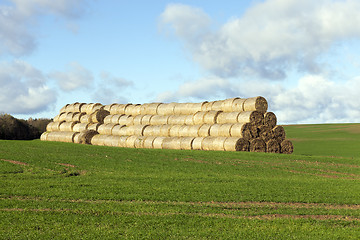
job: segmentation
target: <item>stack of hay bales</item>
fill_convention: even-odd
[[[41,140],[71,142],[98,145],[134,148],[145,148],[203,150],[234,151],[268,152],[275,153],[293,153],[293,146],[291,141],[285,139],[285,132],[283,127],[278,125],[276,115],[271,112],[267,112],[268,104],[265,98],[261,97],[245,98],[234,98],[218,101],[195,103],[160,103],[132,104],[114,104],[108,105],[75,103],[64,106],[60,112],[48,126],[47,132],[41,136]]]

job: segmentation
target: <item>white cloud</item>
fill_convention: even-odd
[[[4,62],[0,63],[0,112],[12,114],[28,114],[41,112],[50,109],[56,101],[56,92],[48,87],[46,84],[46,79],[42,72],[25,62],[20,60],[16,60],[10,63]]]
[[[65,72],[55,71],[49,74],[49,78],[50,77],[56,80],[60,88],[64,91],[72,91],[77,90],[83,88],[87,88],[91,86],[93,84],[94,78],[92,73],[77,62],[71,62],[68,66],[66,71]]]
[[[215,31],[211,31],[209,24],[209,17],[200,9],[184,5],[169,5],[161,15],[161,26],[167,26],[174,29],[174,34],[185,43],[185,47],[192,53],[194,60],[206,69],[222,77],[231,77],[243,75],[254,75],[268,79],[284,79],[290,69],[312,73],[320,73],[323,66],[319,58],[336,43],[352,38],[360,39],[360,14],[360,1],[356,0],[321,0],[317,1],[309,0],[269,0],[253,5],[243,16],[231,19]]]

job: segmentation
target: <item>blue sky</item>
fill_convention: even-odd
[[[280,123],[314,123],[359,122],[360,114],[360,59],[359,54],[360,48],[360,0],[270,0],[218,1],[175,1],[57,0],[0,0],[0,112],[9,113],[19,118],[38,117],[54,117],[65,104],[74,102],[127,103],[170,102],[196,102],[238,97],[264,96],[269,101],[269,110],[276,114]]]

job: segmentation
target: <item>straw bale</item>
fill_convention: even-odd
[[[164,138],[162,144],[162,148],[165,149],[181,149],[180,140],[180,138],[178,137],[166,137],[168,138]]]
[[[126,147],[126,141],[129,136],[118,136],[118,147]]]
[[[209,135],[212,136],[221,136],[220,132],[220,128],[221,124],[213,124],[212,126],[211,124],[210,131]]]
[[[202,111],[203,107],[205,107],[205,104],[209,103],[206,101],[203,102],[197,103],[191,103],[190,107],[191,111],[189,114],[193,114],[199,111]]]
[[[268,103],[267,103],[266,99],[260,96],[256,97],[246,99],[243,105],[244,111],[258,111],[262,113],[263,114],[267,111],[268,107]]]
[[[84,114],[86,115],[82,115],[80,119],[80,122],[83,123],[93,123],[92,120],[92,116],[88,114]]]
[[[174,115],[184,115],[188,114],[188,110],[191,104],[189,103],[177,103],[176,105],[175,103],[174,110]]]
[[[205,137],[210,136],[210,132],[211,124],[202,124],[199,128],[198,132],[198,136],[201,137]]]
[[[104,106],[102,104],[98,103],[87,103],[89,104],[85,104],[81,106],[80,111],[81,112],[85,112],[87,114],[91,114],[97,110],[99,110],[103,109]]]
[[[258,127],[258,125],[250,124],[249,123],[249,127],[252,139],[253,138],[259,138]]]
[[[180,128],[184,126],[182,125],[172,125],[170,129],[170,137],[176,137],[180,136]]]
[[[125,110],[127,107],[128,106],[132,104],[116,104],[111,107],[109,113],[110,111],[110,114],[114,115],[121,114],[119,115],[124,114],[125,114]]]
[[[210,129],[210,136],[223,137],[230,137],[230,131],[233,125],[234,124],[213,124]]]
[[[150,125],[148,126],[144,129],[143,134],[145,136],[161,136],[161,125]]]
[[[105,141],[105,145],[108,146],[115,147],[119,147],[120,136],[108,135],[106,136],[108,136]]]
[[[85,115],[85,113],[77,112],[78,113],[74,113],[71,120],[69,121],[75,121],[80,122],[81,117],[84,115]]]
[[[75,143],[79,144],[80,142],[79,135],[80,137],[80,132],[75,132],[74,136],[73,137],[73,143]]]
[[[267,142],[274,137],[272,133],[272,128],[270,126],[262,125],[258,127],[258,134],[261,139],[262,139],[266,142]]]
[[[66,121],[66,119],[68,112],[64,112],[60,114],[58,118],[58,120],[59,122]]]
[[[133,136],[129,136],[126,140],[126,147],[129,148],[135,148],[135,141],[137,140],[138,136],[137,136],[131,135]]]
[[[82,103],[76,102],[72,104],[72,111],[69,112],[81,112],[81,109],[84,104],[85,106],[85,103]]]
[[[127,134],[126,126],[124,125],[117,124],[113,127],[112,131],[112,135],[121,136],[123,136]]]
[[[238,117],[240,113],[241,112],[220,112],[217,117],[216,121],[220,124],[229,123],[238,123]]]
[[[125,109],[125,112],[123,112],[127,115],[131,115],[133,116],[140,115],[141,105],[139,104],[129,104],[131,105],[127,105]]]
[[[94,111],[93,112],[91,115],[90,114],[92,122],[97,123],[102,123],[104,122],[104,118],[110,114],[110,112],[102,109],[98,109]]]
[[[243,138],[233,137],[229,137],[225,139],[224,144],[224,150],[227,151],[249,151],[249,145],[250,147],[249,141]]]
[[[60,109],[60,113],[62,113],[66,112],[66,108],[71,104],[67,104],[65,105]]]
[[[127,134],[125,134],[131,136],[129,135],[143,136],[144,129],[148,126],[150,125],[131,125],[126,128],[126,130]]]
[[[161,106],[161,103],[160,103],[146,103],[141,105],[140,114],[145,115],[156,115],[158,114],[157,110],[160,104]]]
[[[111,104],[105,105],[103,109],[110,112],[112,107],[116,105],[116,103]],[[114,115],[112,113],[109,114]]]
[[[230,130],[230,136],[232,137],[236,137],[243,138],[247,140],[251,139],[252,138],[251,129],[251,125],[248,123],[235,123],[237,124],[233,124]]]
[[[292,154],[294,149],[292,142],[289,140],[285,140],[281,142],[281,153],[288,154]]]
[[[266,152],[266,144],[263,140],[259,138],[254,138],[256,139],[251,139],[250,142],[250,152]]]
[[[280,144],[274,139],[270,139],[270,140],[266,142],[266,152],[271,153],[280,153],[281,149]]]
[[[157,109],[157,114],[160,115],[173,115],[174,113],[174,108],[176,104],[177,103],[163,103],[159,105]]]
[[[99,130],[97,130],[99,134],[108,135],[112,135],[112,131],[115,126],[119,124],[109,123],[107,124],[101,124],[98,129]]]
[[[202,141],[203,141],[205,137],[195,137],[192,143],[192,149],[195,150],[202,150]]]
[[[180,149],[185,150],[192,150],[192,143],[195,137],[181,137],[180,140]]]
[[[256,111],[243,111],[245,112],[240,112],[237,119],[237,122],[242,123],[250,123],[254,125],[258,125],[262,124],[264,119],[264,115],[260,112]]]
[[[186,115],[184,124],[187,125],[194,125],[194,118],[193,120],[194,114],[190,114],[192,115]]]
[[[135,117],[134,115],[133,122],[132,124],[135,125],[141,125],[142,123],[142,119],[144,115],[136,115]]]
[[[125,115],[121,115],[119,118],[118,123],[121,125],[132,125],[133,123],[134,116],[133,118],[133,116]]]
[[[193,121],[195,125],[202,124],[204,123],[204,116],[206,115],[207,111],[203,111],[199,112],[196,112],[193,116]]]
[[[115,115],[111,115],[111,114],[107,116],[104,118],[104,119],[103,123],[107,124],[108,123],[112,123],[112,117]]]
[[[72,132],[73,130],[74,125],[78,123],[79,122],[63,122],[60,126],[60,131],[65,131]]]
[[[272,130],[273,138],[277,140],[280,143],[285,140],[285,136],[286,137],[284,128],[282,126],[278,125],[279,126],[275,126]]]
[[[75,132],[65,131],[61,132],[49,132],[47,135],[47,141],[52,141],[67,142],[72,143],[74,138]]]
[[[90,141],[91,145],[104,146],[106,146],[106,139],[110,136],[108,135],[97,134],[92,137]]]
[[[92,130],[97,131],[99,127],[101,124],[102,123],[91,123],[88,125],[88,129],[86,130]]]
[[[159,125],[168,124],[168,120],[169,116],[163,115],[153,115],[150,119],[150,123],[148,124],[153,125]]]
[[[212,144],[213,146],[212,145],[213,149],[211,150],[219,151],[223,151],[225,150],[224,145],[224,143],[227,138],[228,137],[215,137]]]
[[[202,150],[208,150],[206,151],[213,150],[213,143],[215,138],[213,137],[208,137],[210,136],[206,137],[205,137],[202,142]]]
[[[143,148],[145,148],[149,149],[153,148],[153,143],[156,138],[155,136],[147,136],[143,141]]]
[[[247,99],[243,99],[239,98],[240,99],[235,99],[233,102],[232,107],[232,111],[235,112],[240,112],[244,111],[244,103],[246,100]]]
[[[218,116],[222,111],[213,110],[211,111],[206,112],[206,113],[203,118],[203,123],[214,124],[217,122],[217,118]]]
[[[59,121],[60,114],[59,114],[57,115],[53,118],[54,123],[55,122]]]
[[[150,125],[151,119],[154,115],[152,115],[146,114],[148,115],[143,115],[143,118],[141,120],[141,124],[146,125]]]
[[[120,118],[122,116],[124,116],[124,114],[114,114],[116,115],[112,115],[111,120],[110,124],[111,123],[115,123],[119,124]],[[104,118],[104,122],[105,124],[105,120]]]
[[[170,135],[170,131],[173,125],[161,125],[160,132],[160,136],[165,137],[169,137]]]
[[[185,124],[186,116],[188,115],[172,115],[170,116],[169,116],[168,120],[168,124],[173,125],[183,125]]]
[[[66,121],[60,121],[62,122],[58,121],[60,122],[51,122],[47,125],[46,130],[50,132],[55,131],[60,131],[60,125]]]
[[[222,111],[227,112],[231,112],[235,111],[233,109],[233,105],[235,101],[236,100],[240,98],[236,97],[235,98],[231,98],[223,100],[222,109]]]
[[[268,126],[272,128],[274,128],[275,127],[277,123],[277,119],[276,115],[272,112],[266,112],[264,115],[264,125]]]
[[[210,111],[212,110],[212,106],[214,102],[205,102],[202,106],[202,107],[201,111],[203,112]]]
[[[144,136],[137,136],[134,142],[135,149],[136,148],[143,148],[144,142],[144,140],[147,138]]]
[[[47,134],[48,136],[49,132],[43,132],[40,137],[40,140],[43,141],[47,141]]]
[[[88,129],[88,127],[89,123],[76,123],[73,127],[73,131],[76,132],[80,132]]]
[[[91,144],[91,139],[96,135],[98,135],[98,132],[97,131],[86,129],[88,130],[82,131],[80,132],[79,137],[79,143],[82,144]]]
[[[75,113],[71,112],[68,112],[64,115],[67,115],[65,117],[65,121],[68,122],[72,122],[73,116]]]
[[[224,102],[223,100],[218,100],[220,101],[213,101],[213,104],[211,106],[211,110],[216,111],[222,111]]]
[[[162,149],[163,140],[167,137],[155,137],[154,141],[153,142],[153,148],[158,149]]]
[[[179,133],[180,131],[180,136],[185,137],[197,137],[198,135],[199,129],[201,125],[184,125],[181,129],[180,127]]]

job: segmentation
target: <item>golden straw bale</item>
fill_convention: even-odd
[[[211,137],[207,136],[209,137],[205,137],[202,142],[202,150],[207,150],[205,151],[213,150],[213,143],[215,138],[213,137]]]
[[[262,139],[258,138],[254,138],[256,139],[251,139],[250,142],[250,152],[266,152],[266,146],[265,142]]]
[[[119,136],[118,141],[118,147],[126,147],[126,141],[129,136]]]
[[[104,146],[106,145],[106,139],[110,136],[108,135],[97,134],[92,137],[90,141],[91,145]]]
[[[84,115],[85,115],[85,113],[77,112],[78,113],[74,113],[71,120],[70,121],[80,122],[81,117]]]
[[[199,129],[201,125],[185,125],[179,130],[180,132],[180,136],[187,137],[197,137],[198,135]]]
[[[264,115],[264,125],[268,126],[272,128],[274,128],[275,127],[277,123],[277,119],[276,115],[272,112],[266,112]]]
[[[111,107],[115,106],[117,104],[115,103],[111,104],[105,105],[103,109],[107,111],[111,112]],[[114,115],[112,113],[109,114]]]
[[[158,108],[161,103],[144,103],[146,104],[142,104],[140,110],[140,114],[145,115],[156,115],[158,114],[157,111]]]
[[[129,148],[135,148],[135,142],[138,136],[131,135],[133,136],[129,136],[126,140],[126,147]]]
[[[69,112],[81,112],[81,109],[84,104],[85,106],[85,103],[82,103],[77,102],[73,103],[72,107],[72,111]]]
[[[47,141],[47,134],[48,136],[49,132],[43,132],[40,137],[40,140],[43,141]]]
[[[202,112],[198,112],[193,115],[193,121],[195,125],[202,124],[204,123],[204,117],[207,112],[208,111],[200,111]]]
[[[60,131],[63,131],[72,132],[73,130],[74,125],[78,123],[79,122],[62,122],[64,123],[60,124]]]
[[[79,140],[80,134],[80,132],[75,132],[75,133],[73,137],[73,143],[75,143],[79,144],[80,142],[80,138]]]
[[[58,118],[58,121],[61,122],[66,121],[67,116],[68,112],[64,112],[60,114]]]
[[[173,125],[161,125],[160,132],[160,136],[165,137],[169,137],[170,135],[170,131]]]
[[[152,115],[146,114],[148,115],[143,115],[143,116],[141,120],[141,124],[146,125],[150,125],[151,119],[154,115]]]
[[[280,153],[281,149],[281,147],[279,143],[274,139],[270,139],[270,140],[266,142],[266,152],[271,153]]]
[[[181,137],[180,140],[180,149],[185,150],[192,150],[192,143],[194,139],[194,137]]]
[[[203,141],[205,137],[195,137],[192,143],[192,149],[195,150],[202,150],[202,141]]]
[[[194,118],[193,120],[194,114],[190,114],[192,115],[186,115],[184,123],[186,125],[194,125]]]
[[[190,104],[188,103],[177,103],[176,105],[175,103],[174,110],[174,115],[186,115],[188,111]]]
[[[98,135],[98,132],[93,130],[88,130],[90,129],[83,131],[80,132],[79,137],[79,143],[82,144],[91,144],[91,139],[96,135]]]
[[[244,111],[244,103],[246,100],[247,99],[243,99],[239,98],[240,99],[235,99],[233,102],[232,107],[232,111],[235,112],[240,112]]]
[[[251,129],[251,125],[248,123],[235,123],[237,124],[233,124],[230,130],[230,136],[232,137],[236,137],[243,138],[247,140],[251,139],[252,138]]]
[[[98,129],[99,130],[97,130],[99,134],[108,135],[112,135],[112,131],[115,126],[119,125],[120,124],[109,123],[107,124],[101,124]]]
[[[126,126],[124,125],[117,124],[113,127],[112,131],[112,135],[121,136],[127,135],[127,133]]]
[[[189,113],[187,114],[192,114],[190,115],[194,114],[199,111],[202,111],[203,107],[205,107],[205,105],[207,102],[206,100],[205,102],[195,103],[190,103],[189,108]]]
[[[205,102],[202,106],[202,107],[201,111],[204,112],[213,110],[212,109],[212,104],[215,102]]]
[[[67,112],[65,117],[65,121],[68,122],[72,122],[73,116],[75,113],[73,112]]]
[[[278,125],[279,126],[275,126],[272,130],[273,138],[277,140],[280,143],[285,140],[286,136],[284,128],[282,126]]]
[[[223,151],[225,150],[224,145],[224,143],[227,138],[228,137],[215,137],[212,144],[213,149],[211,150],[219,151]]]
[[[135,115],[140,115],[141,105],[139,104],[129,104],[131,105],[127,105],[125,109],[125,114],[128,115],[137,116]]]
[[[177,103],[163,103],[159,105],[157,109],[157,114],[160,115],[173,115],[174,113],[174,108],[176,104]]]
[[[132,125],[133,123],[133,121],[134,117],[127,115],[121,115],[119,118],[118,123],[121,125]]]
[[[112,116],[111,119],[110,123],[115,123],[119,124],[120,118],[122,116],[124,116],[124,114],[117,114],[113,115],[109,115]],[[105,120],[104,118],[104,122],[105,124]]]
[[[249,141],[243,138],[233,137],[229,137],[225,139],[224,144],[224,150],[227,151],[249,151],[249,147],[250,145]]]
[[[241,112],[220,112],[217,117],[216,122],[220,124],[231,123],[238,123],[238,117],[240,113]]]
[[[80,132],[88,129],[88,127],[89,123],[76,123],[73,127],[73,131],[76,132]]]
[[[81,112],[85,112],[87,114],[91,114],[96,111],[99,110],[103,109],[104,106],[102,104],[98,103],[90,103],[82,105],[80,110]]]
[[[158,149],[162,149],[163,140],[167,137],[156,137],[153,142],[153,148]]]
[[[242,123],[250,123],[254,125],[260,125],[262,124],[264,119],[264,115],[260,112],[256,111],[243,111],[245,112],[240,112],[237,119],[237,122]]]
[[[236,97],[234,98],[225,99],[223,102],[222,109],[222,111],[227,112],[231,112],[235,111],[233,109],[233,105],[236,99],[237,100],[240,98]]]
[[[281,142],[281,153],[288,154],[292,154],[294,149],[294,147],[291,141],[289,140],[285,140]]]
[[[143,148],[144,142],[144,140],[147,138],[144,136],[137,136],[134,142],[135,149],[136,148]]]
[[[218,116],[222,111],[213,110],[211,111],[207,111],[203,118],[203,123],[211,124],[215,124],[217,122],[217,118]]]
[[[256,97],[246,99],[243,105],[244,111],[258,111],[262,113],[263,114],[267,111],[268,107],[268,103],[267,103],[266,99],[260,96]]]
[[[145,138],[143,142],[143,148],[152,149],[153,147],[153,143],[156,138],[155,136],[149,136],[145,137]]]
[[[71,104],[67,104],[65,105],[60,109],[60,113],[62,113],[66,112],[66,108]]]
[[[176,137],[180,136],[180,128],[184,125],[172,125],[170,129],[170,137]]]
[[[223,137],[230,137],[230,131],[233,125],[234,124],[213,124],[210,129],[210,136]]]
[[[59,121],[60,114],[59,114],[57,115],[53,118],[54,123],[55,122]]]
[[[127,135],[131,136],[129,135],[143,136],[144,129],[150,125],[129,125],[131,126],[127,126],[126,130],[127,134]]]
[[[259,137],[265,141],[266,142],[270,141],[269,140],[274,138],[272,131],[272,128],[270,126],[262,125],[258,127],[258,133]]]
[[[62,122],[58,121],[60,122],[52,122],[48,123],[47,128],[46,126],[46,130],[50,132],[55,131],[60,131],[60,125],[66,121],[60,121]]]
[[[150,125],[148,126],[144,129],[143,134],[145,136],[161,136],[161,125]]]
[[[209,135],[212,136],[221,136],[220,132],[220,128],[221,124],[213,124],[212,126],[211,124],[210,131]]]
[[[102,123],[104,122],[104,118],[110,114],[109,111],[107,111],[102,109],[98,109],[94,111],[93,112],[90,116],[91,116],[91,119],[93,123]]]
[[[104,118],[104,122],[105,124],[110,123],[112,123],[112,117],[115,115],[110,115],[112,114],[109,115]]]
[[[134,115],[133,121],[133,125],[141,125],[142,123],[142,119],[144,115],[136,115],[135,117]]]
[[[119,115],[125,114],[125,110],[127,107],[128,106],[132,104],[116,104],[111,107],[109,113],[110,111],[110,114],[114,115],[121,114]]]
[[[86,115],[82,115],[80,119],[80,122],[83,123],[92,123],[92,116],[88,114],[84,114]]]
[[[170,116],[169,116],[168,120],[168,124],[173,125],[183,125],[185,124],[186,116],[188,115],[172,115]]]
[[[169,116],[165,115],[153,115],[150,119],[150,123],[148,124],[153,125],[159,125],[168,124],[168,120]]]
[[[166,137],[168,138],[164,138],[162,144],[162,148],[165,149],[181,149],[180,142],[180,138],[178,137]]]
[[[97,131],[99,127],[101,124],[102,123],[90,123],[88,126],[87,130],[92,130]]]
[[[223,100],[218,100],[220,101],[213,101],[213,104],[211,106],[211,110],[216,111],[222,111],[224,102]]]
[[[64,131],[60,132],[49,132],[47,135],[47,141],[51,141],[66,142],[73,143],[74,141],[74,137],[76,133],[75,132],[67,131]]]
[[[198,132],[198,136],[201,137],[205,137],[210,136],[210,132],[211,124],[202,124],[199,128]]]

